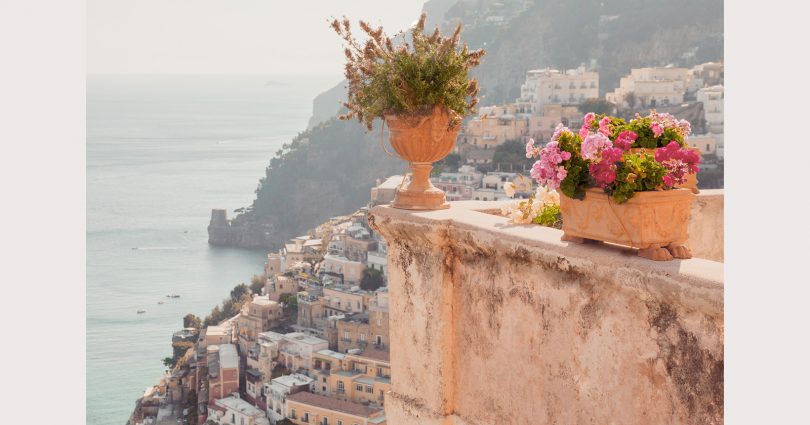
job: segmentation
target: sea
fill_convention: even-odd
[[[87,100],[86,183],[87,187],[86,364],[86,423],[92,425],[125,425],[138,397],[160,378],[165,369],[161,359],[171,355],[171,334],[182,328],[182,319],[188,312],[203,317],[229,294],[230,288],[261,273],[266,255],[263,251],[208,246],[206,229],[212,208],[226,208],[232,217],[234,209],[251,205],[258,182],[275,152],[306,128],[314,97],[340,81],[334,76],[137,75],[93,75],[87,77]],[[166,294],[178,294],[180,298],[167,298]]]

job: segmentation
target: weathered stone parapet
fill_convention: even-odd
[[[505,218],[481,212],[493,203],[455,202],[449,210],[418,212],[376,207],[370,212],[370,222],[388,241],[392,389],[386,399],[386,415],[389,424],[543,424],[547,423],[698,424],[723,423],[723,263],[702,259],[657,262],[641,259],[621,248],[607,245],[580,245],[561,242],[559,229],[509,224]]]
[[[697,197],[692,209],[688,231],[690,238],[686,245],[689,247],[695,257],[724,262],[724,195],[722,189],[703,189]]]

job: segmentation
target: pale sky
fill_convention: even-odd
[[[307,74],[342,75],[344,59],[340,39],[327,24],[328,18],[348,16],[355,28],[358,19],[368,20],[372,25],[383,25],[389,35],[405,29],[418,19],[424,0],[355,0],[349,1],[325,0],[87,0],[87,72],[91,74],[107,73],[190,74]]]

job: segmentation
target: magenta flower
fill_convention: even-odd
[[[638,137],[636,133],[628,130],[623,130],[619,135],[613,145],[624,151],[629,150],[637,138]]]
[[[621,161],[622,157],[622,150],[614,147],[610,147],[602,150],[601,158],[598,162],[594,162],[589,165],[589,172],[594,179],[596,183],[600,188],[604,188],[611,184],[615,181],[617,173],[617,167],[616,163]]]
[[[609,138],[603,134],[599,133],[594,133],[586,136],[581,144],[581,155],[583,159],[592,160],[598,159],[600,153],[603,149],[612,147],[613,145]]]
[[[676,185],[686,183],[686,174],[696,174],[699,170],[700,156],[695,150],[682,147],[674,140],[664,147],[656,150],[655,155],[655,160],[663,165],[668,171],[663,180],[665,186],[672,187]]]

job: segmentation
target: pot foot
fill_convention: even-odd
[[[666,248],[671,254],[675,258],[683,259],[687,259],[692,258],[691,251],[685,246],[680,244],[670,243]]]
[[[668,261],[673,259],[673,256],[668,250],[657,245],[652,245],[645,249],[639,249],[638,254],[640,257],[649,259],[657,261]]]

